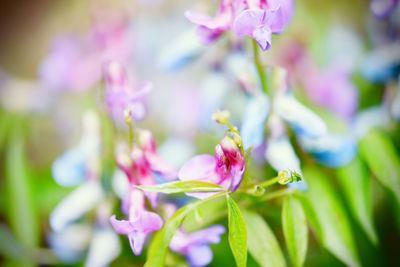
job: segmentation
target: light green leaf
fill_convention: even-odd
[[[35,208],[34,201],[32,197],[31,186],[25,158],[24,143],[23,137],[21,133],[21,126],[16,124],[14,129],[11,133],[6,153],[5,166],[5,186],[8,210],[7,215],[10,227],[17,241],[26,249],[32,249],[38,245],[39,237],[39,227],[37,217],[35,213]]]
[[[151,186],[145,186],[143,185],[139,186],[135,186],[138,188],[147,191],[164,193],[166,194],[186,192],[212,192],[225,191],[225,189],[218,185],[206,182],[198,181],[177,181],[173,182],[165,183]]]
[[[287,247],[292,260],[295,266],[303,266],[306,256],[307,251],[308,235],[308,230],[306,218],[301,202],[293,195],[288,195],[285,199],[283,204],[282,213],[282,217],[283,231]]]
[[[229,232],[229,243],[235,259],[236,263],[238,267],[246,266],[247,260],[247,236],[246,225],[238,206],[232,198],[228,194],[226,195],[227,201],[228,210]]]
[[[186,231],[191,232],[204,228],[227,216],[226,200],[222,198],[211,202],[208,202],[198,207],[187,215],[183,223],[183,226]]]
[[[252,212],[248,210],[244,210],[243,215],[245,219],[248,235],[248,248],[250,253],[260,266],[267,267],[279,267],[286,266],[285,260],[278,242],[276,238],[271,230],[265,221],[261,216],[256,213]]]
[[[397,155],[396,150],[393,144],[389,138],[384,134],[376,130],[371,130],[362,140],[360,143],[360,150],[361,154],[368,164],[369,167],[383,185],[385,186],[394,193],[399,203],[400,203],[400,161]]]
[[[344,262],[347,266],[358,266],[360,265],[356,250],[348,216],[345,211],[343,204],[335,191],[331,182],[329,182],[330,178],[323,173],[314,169],[307,168],[302,171],[308,182],[309,188],[307,195],[317,216],[318,223],[321,227],[321,231],[319,237],[325,247],[338,258]]]
[[[344,190],[345,196],[350,206],[352,212],[372,242],[377,245],[378,241],[377,236],[373,224],[371,202],[371,191],[369,175],[363,163],[359,158],[355,158],[350,164],[337,170],[338,179]]]
[[[225,193],[219,193],[209,198],[191,203],[179,209],[169,220],[160,231],[155,234],[150,244],[147,256],[147,260],[144,266],[147,267],[160,267],[164,266],[165,258],[170,241],[173,236],[182,223],[186,215],[193,211],[197,207],[211,200],[216,199],[225,195]]]

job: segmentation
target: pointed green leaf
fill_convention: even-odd
[[[246,226],[245,222],[237,205],[233,199],[227,194],[228,217],[229,223],[229,243],[235,259],[236,263],[238,267],[246,266],[247,258],[247,235]]]
[[[307,168],[303,170],[304,177],[306,177],[309,187],[307,195],[316,214],[321,228],[321,232],[319,237],[325,247],[333,254],[349,266],[358,266],[360,265],[356,250],[348,216],[345,211],[345,209],[331,182],[329,182],[330,178],[323,173],[314,169]]]
[[[373,224],[371,202],[371,191],[369,175],[363,163],[359,158],[355,158],[350,164],[337,170],[338,179],[344,190],[345,196],[352,212],[372,242],[372,243],[377,244],[378,240]]]
[[[206,182],[198,181],[177,181],[173,182],[165,183],[151,186],[145,186],[143,185],[139,186],[135,186],[138,188],[146,191],[157,192],[168,194],[186,192],[212,192],[225,191],[225,189],[218,185]]]
[[[243,215],[245,219],[248,235],[248,248],[250,253],[260,266],[267,267],[279,267],[286,266],[285,260],[282,252],[278,242],[276,238],[271,230],[265,221],[261,216],[256,213],[252,212],[248,210],[244,210]]]
[[[7,149],[5,163],[5,186],[8,210],[7,215],[10,227],[17,241],[26,249],[32,249],[38,245],[39,237],[39,226],[35,210],[34,200],[32,196],[30,178],[28,173],[24,147],[25,147],[20,125],[15,125],[15,129],[11,133]],[[28,265],[28,262],[23,263]]]
[[[287,247],[293,263],[294,263],[294,266],[303,266],[306,256],[307,251],[308,235],[308,231],[306,217],[300,201],[293,195],[288,195],[285,199],[283,204],[282,213],[282,217],[283,231]]]
[[[186,215],[202,204],[214,199],[221,197],[225,195],[225,193],[219,193],[209,198],[191,203],[179,209],[169,220],[160,231],[155,234],[150,244],[147,256],[147,260],[144,266],[147,267],[160,267],[164,266],[165,258],[170,241],[173,236],[182,223]]]
[[[393,144],[389,138],[384,134],[376,130],[371,130],[362,140],[360,144],[360,150],[361,154],[368,164],[369,167],[382,184],[394,193],[399,203],[400,203],[400,161],[397,155],[396,150]]]

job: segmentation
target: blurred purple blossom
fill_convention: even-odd
[[[128,78],[122,65],[114,61],[111,62],[107,62],[104,67],[105,95],[107,106],[110,116],[117,122],[122,122],[125,118],[125,112],[130,113],[130,118],[134,121],[142,120],[146,114],[143,97],[151,90],[152,86],[150,82],[144,82],[133,87],[128,80]]]
[[[225,228],[221,225],[214,225],[205,229],[194,232],[188,234],[183,230],[179,229],[175,234],[171,240],[169,246],[171,250],[180,253],[184,255],[191,266],[198,267],[205,266],[211,263],[213,256],[212,251],[208,245],[209,244],[216,244],[220,242],[220,236],[225,232]]]
[[[133,44],[130,38],[129,25],[127,20],[121,15],[104,19],[104,17],[95,20],[91,29],[83,38],[73,35],[63,35],[59,36],[53,40],[49,54],[43,60],[40,65],[38,73],[40,81],[48,88],[56,90],[61,90],[63,89],[77,92],[87,90],[93,87],[101,78],[101,67],[103,63],[109,60],[117,60],[125,63],[129,61],[133,53]]]

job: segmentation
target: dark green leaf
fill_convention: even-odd
[[[202,204],[225,195],[225,193],[219,193],[209,198],[202,200],[197,201],[193,203],[187,205],[178,210],[169,220],[160,231],[155,234],[150,244],[147,256],[147,260],[144,266],[147,267],[160,267],[164,266],[165,258],[170,241],[173,236],[182,223],[186,215]]]
[[[283,204],[282,213],[282,217],[283,231],[287,247],[292,260],[295,266],[303,266],[306,256],[307,251],[308,235],[308,230],[306,218],[301,202],[293,195],[288,195],[285,199]]]
[[[261,216],[256,213],[252,212],[248,210],[244,210],[243,214],[246,223],[248,235],[248,248],[250,253],[260,266],[279,267],[286,266],[285,260],[278,242],[276,238],[271,230],[265,221]]]
[[[227,194],[228,217],[229,223],[229,243],[235,259],[236,263],[238,267],[246,266],[247,258],[247,235],[246,226],[245,222],[237,205],[233,199]]]
[[[147,191],[158,192],[168,194],[174,193],[189,192],[212,192],[225,191],[225,189],[218,185],[206,182],[198,181],[176,181],[174,182],[159,184],[152,186],[145,186],[143,185],[139,186],[135,186],[138,188]]]
[[[380,132],[376,130],[371,130],[363,139],[360,144],[360,151],[364,159],[365,159],[372,171],[383,185],[385,186],[394,193],[399,203],[400,203],[400,161],[397,155],[396,150],[392,142],[387,136]]]
[[[325,247],[338,258],[349,266],[360,266],[351,229],[349,220],[342,202],[333,188],[332,183],[329,182],[329,178],[323,173],[314,169],[304,169],[304,176],[307,180],[309,188],[307,195],[317,216],[316,218],[321,228],[321,232],[319,233],[319,237]]]
[[[345,196],[350,206],[352,213],[365,231],[370,239],[375,244],[377,244],[378,240],[373,224],[371,202],[371,196],[370,177],[362,161],[358,158],[357,158],[347,166],[340,168],[337,172],[339,181],[344,190]]]

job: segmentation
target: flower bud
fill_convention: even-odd
[[[278,173],[278,177],[280,178],[278,182],[283,185],[286,184],[294,182],[298,182],[302,180],[302,178],[301,174],[300,174],[295,171],[289,171],[283,170],[285,171],[281,171]]]
[[[228,110],[219,111],[219,110],[212,114],[212,119],[218,123],[225,125],[229,123],[230,113]]]

